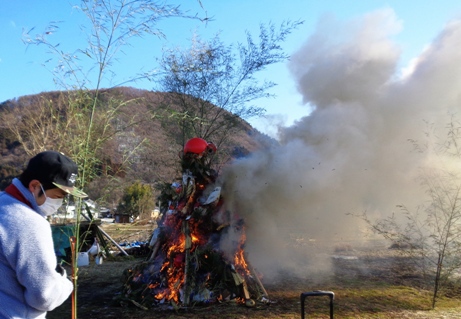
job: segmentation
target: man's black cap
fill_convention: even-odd
[[[70,194],[77,197],[81,198],[88,197],[85,193],[74,187],[77,178],[78,170],[76,163],[66,156],[59,152],[53,151],[44,151],[31,158],[27,166],[25,171],[30,176],[40,181],[41,183],[52,184]]]

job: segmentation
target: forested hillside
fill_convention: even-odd
[[[181,128],[182,118],[188,114],[176,114],[174,103],[170,93],[154,92],[127,87],[105,90],[99,92],[97,112],[113,112],[110,125],[112,131],[108,133],[104,123],[94,123],[101,136],[105,136],[97,153],[98,161],[98,172],[84,188],[92,199],[109,206],[115,206],[120,198],[124,188],[135,180],[154,185],[158,182],[169,182],[180,176],[179,155],[185,141],[194,136],[187,136]],[[65,136],[66,130],[75,129],[72,122],[56,131],[47,130],[49,124],[69,115],[69,100],[75,103],[76,97],[69,98],[69,92],[56,91],[26,96],[0,103],[0,115],[2,122],[0,129],[0,188],[3,189],[22,169],[30,155],[46,149],[53,149],[71,154],[75,143],[84,143]],[[218,146],[218,156],[215,161],[215,166],[218,171],[234,159],[248,154],[252,151],[275,142],[251,127],[246,121],[238,119],[238,128],[219,141],[208,140]],[[115,100],[117,104],[116,114],[110,106]],[[230,120],[235,121],[235,116],[229,116]]]

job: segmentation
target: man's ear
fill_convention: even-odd
[[[39,181],[35,179],[33,180],[31,180],[29,184],[29,187],[28,187],[32,194],[33,193],[37,193],[37,196],[39,192],[39,191],[37,192],[37,189],[41,190],[40,189],[40,185],[41,185],[40,181]]]

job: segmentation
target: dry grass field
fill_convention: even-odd
[[[421,288],[415,277],[403,266],[403,262],[391,250],[371,251],[357,252],[357,259],[334,258],[333,274],[321,282],[314,282],[308,278],[296,278],[289,275],[275,283],[264,284],[269,295],[270,303],[257,303],[255,307],[250,308],[231,302],[226,302],[175,310],[171,308],[155,308],[144,310],[132,304],[120,301],[123,271],[143,259],[132,257],[107,258],[100,266],[91,261],[90,266],[79,268],[78,303],[78,318],[152,319],[157,318],[200,318],[271,319],[281,318],[290,319],[301,318],[300,293],[320,289],[335,292],[334,309],[334,318],[398,318],[439,319],[461,318],[461,294],[454,293],[441,297],[435,310],[430,309],[431,292]],[[147,240],[156,224],[141,224],[103,224],[102,228],[117,242]],[[329,318],[329,299],[325,297],[310,297],[306,299],[306,318]],[[47,319],[71,318],[71,304],[69,300],[61,306],[48,314]],[[367,272],[363,271],[363,267],[367,267]]]

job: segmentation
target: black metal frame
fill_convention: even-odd
[[[335,294],[331,291],[324,291],[316,290],[318,291],[305,292],[301,293],[301,319],[305,319],[305,299],[310,296],[329,296],[330,300],[330,319],[333,319],[333,302]]]

